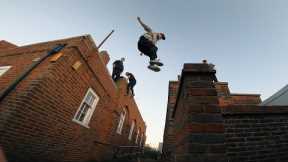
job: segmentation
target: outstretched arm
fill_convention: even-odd
[[[152,32],[152,30],[149,26],[145,24],[141,21],[140,17],[137,17],[137,19],[140,24],[144,29],[144,30],[148,32]]]

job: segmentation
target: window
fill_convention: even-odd
[[[143,134],[141,134],[141,136],[139,144],[140,148],[142,146],[143,138]]]
[[[138,141],[139,133],[139,128],[137,131],[135,142],[137,145]]]
[[[11,68],[11,66],[0,66],[0,76],[1,76]]]
[[[91,118],[98,102],[99,100],[99,98],[97,94],[90,88],[89,88],[82,102],[81,103],[79,108],[75,116],[74,117],[73,121],[74,121],[80,124],[86,126],[84,127],[89,127],[88,125]]]
[[[120,115],[119,123],[118,124],[117,131],[115,131],[119,134],[123,133],[122,132],[122,130],[124,123],[126,115],[126,111],[124,108]]]
[[[133,121],[131,126],[128,138],[130,141],[132,138],[133,132],[135,125],[135,121]]]

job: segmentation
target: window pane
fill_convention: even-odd
[[[143,134],[141,134],[140,143],[139,141],[139,145],[141,148],[143,138]]]
[[[90,107],[90,106],[85,103],[84,103],[81,109],[82,109],[82,112],[81,110],[78,118],[75,119],[77,119],[82,122],[82,120],[83,122],[85,118],[88,110]]]
[[[79,121],[84,121],[84,119],[86,116],[87,112],[90,107],[89,105],[84,104],[84,108],[82,113],[79,119]]]
[[[84,107],[84,105],[82,105],[75,118],[75,119],[79,120],[80,115],[82,114]]]
[[[117,129],[117,133],[121,134],[125,119],[125,112],[122,112],[120,116],[119,123]]]
[[[89,103],[91,98],[92,97],[91,92],[89,92],[86,97],[84,102],[87,103]]]
[[[12,67],[10,66],[0,66],[0,77],[2,75]]]
[[[92,106],[95,100],[95,96],[91,96],[90,100],[88,104],[88,105]]]
[[[123,123],[123,116],[121,115],[119,126],[119,131],[121,132],[122,131]]]
[[[139,130],[138,128],[135,141],[136,145],[138,142]]]
[[[128,139],[131,140],[134,128],[135,124],[135,122],[133,121],[131,126],[129,134]]]

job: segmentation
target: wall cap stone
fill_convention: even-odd
[[[267,114],[265,115],[274,114],[288,114],[288,106],[267,106],[249,105],[234,105],[232,106],[228,106],[220,107],[221,111],[223,115],[242,115],[247,114],[254,115]]]

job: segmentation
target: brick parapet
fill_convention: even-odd
[[[243,162],[247,162],[254,161],[258,162],[267,161],[288,161],[288,157],[287,153],[288,147],[288,114],[287,112],[288,106],[231,106],[229,107],[222,108],[222,112],[224,120],[225,132],[225,137],[226,153],[227,157],[230,161]]]
[[[249,114],[253,115],[262,114],[268,115],[279,114],[288,114],[288,106],[267,106],[249,105],[235,105],[233,106],[227,106],[221,107],[221,111],[223,115],[234,115]]]

